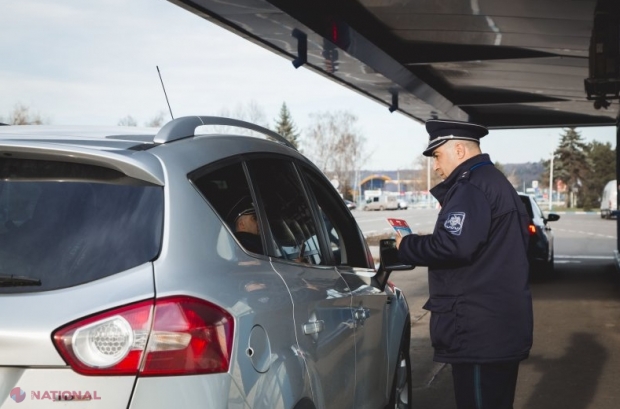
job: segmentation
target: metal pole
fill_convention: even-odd
[[[551,211],[553,206],[553,169],[554,155],[553,151],[551,156],[550,163],[550,169],[549,190],[549,211]]]
[[[620,192],[620,185],[617,183],[620,182],[620,148],[619,150],[620,144],[620,115],[616,120],[616,185],[616,189]],[[616,216],[617,230],[617,249],[620,253],[620,216]],[[619,210],[617,204],[615,210]]]

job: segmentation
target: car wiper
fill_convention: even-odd
[[[0,287],[35,286],[41,286],[41,280],[36,278],[28,277],[24,276],[6,275],[0,275]]]

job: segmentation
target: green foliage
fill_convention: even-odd
[[[587,146],[580,133],[576,131],[574,127],[564,129],[558,148],[554,151],[554,179],[559,179],[567,186],[568,190],[566,197],[566,203],[567,207],[579,206],[579,201],[583,202],[589,193],[585,182],[589,173],[591,172],[592,166],[587,154]]]
[[[292,119],[289,111],[285,103],[283,103],[280,112],[279,118],[276,121],[275,133],[276,132],[281,135],[297,148],[299,148],[299,133]]]
[[[608,181],[616,179],[616,153],[608,142],[604,144],[597,141],[594,141],[586,146],[586,151],[591,167],[585,184],[586,188],[582,198],[584,208],[597,208],[600,204],[600,195]]]

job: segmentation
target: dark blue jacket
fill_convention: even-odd
[[[410,235],[403,238],[399,248],[399,258],[409,264],[429,267],[429,299],[423,308],[431,311],[430,334],[435,353],[434,361],[450,363],[483,363],[513,361],[527,358],[532,344],[533,324],[532,302],[528,282],[528,215],[515,190],[501,172],[495,168],[487,154],[481,154],[466,161],[457,167],[446,180],[434,187],[431,192],[442,206],[433,233],[429,235]]]

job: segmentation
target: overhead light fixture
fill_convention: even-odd
[[[609,100],[620,99],[620,3],[615,0],[599,0],[595,10],[594,21],[589,50],[589,77],[584,80],[584,85],[588,100],[594,100],[594,109],[607,108],[611,105]]]

